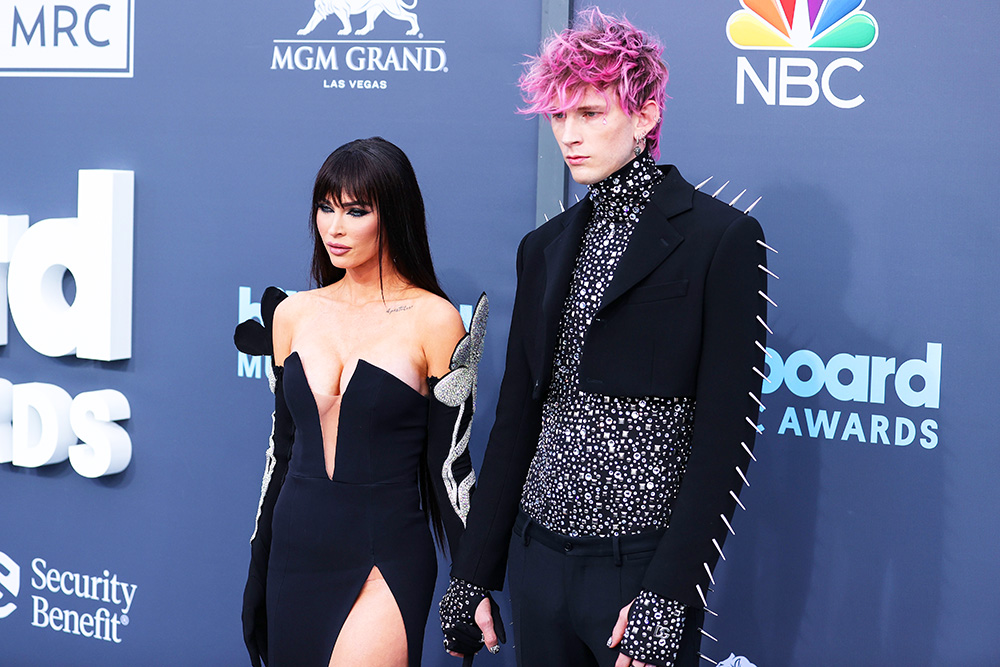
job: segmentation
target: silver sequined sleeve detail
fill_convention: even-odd
[[[445,405],[459,409],[454,427],[450,448],[441,470],[446,491],[453,508],[464,524],[470,508],[470,493],[475,481],[474,471],[470,471],[466,477],[460,480],[455,479],[454,464],[467,451],[471,433],[471,414],[466,415],[466,411],[474,412],[475,408],[478,365],[482,355],[489,310],[488,298],[483,293],[475,307],[471,321],[469,333],[460,340],[452,355],[449,372],[434,386],[433,393],[436,399]]]
[[[275,426],[275,413],[272,413],[272,428],[268,446],[265,457],[265,468],[262,480],[260,497],[254,525],[254,530],[250,539],[251,543],[255,539],[259,525],[264,501],[266,493],[271,481],[276,464],[274,440]]]

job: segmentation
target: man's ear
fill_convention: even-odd
[[[644,137],[650,133],[660,118],[660,111],[659,107],[655,101],[651,99],[645,102],[639,109],[633,117],[636,121],[636,138]]]

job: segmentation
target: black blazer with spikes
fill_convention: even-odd
[[[758,406],[751,394],[759,396],[763,358],[766,279],[762,230],[754,219],[690,186],[673,166],[660,167],[665,179],[654,189],[586,335],[580,369],[581,389],[601,394],[628,396],[694,397],[697,401],[691,454],[668,528],[645,575],[644,587],[664,597],[700,607],[709,585],[709,573],[718,559],[743,481],[737,469],[746,472],[755,435]],[[502,588],[510,535],[530,461],[534,455],[540,431],[542,406],[551,379],[558,324],[591,205],[587,198],[524,237],[517,253],[517,288],[495,424],[490,435],[480,478],[452,575],[493,590]]]

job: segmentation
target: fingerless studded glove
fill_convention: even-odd
[[[448,588],[439,605],[441,625],[444,633],[444,646],[446,650],[468,655],[478,652],[483,646],[482,633],[475,621],[475,613],[478,606],[484,598],[488,597],[488,591],[467,581],[452,577]]]
[[[672,667],[676,659],[684,625],[684,605],[664,598],[648,590],[643,590],[633,602],[629,614],[625,634],[620,644],[620,651],[636,660],[666,667]]]

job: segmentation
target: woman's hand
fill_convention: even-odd
[[[475,619],[476,623],[482,632],[485,646],[491,653],[495,653],[499,650],[498,645],[499,642],[495,631],[491,612],[490,601],[488,598],[484,598],[477,607],[475,613]],[[448,651],[449,654],[456,657],[464,657],[463,654],[452,651]]]

